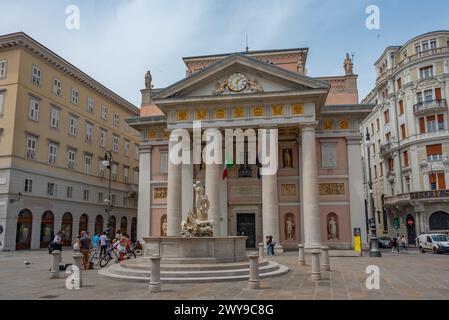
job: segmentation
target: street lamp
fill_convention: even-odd
[[[112,190],[111,192],[112,186],[112,170],[113,160],[112,153],[110,150],[106,152],[104,157],[105,159],[102,163],[103,166],[108,168],[109,170],[108,192],[108,198],[104,200],[106,201],[108,205],[107,210],[107,229],[108,237],[111,241],[113,235],[111,234],[112,228],[111,220],[112,202]]]
[[[371,210],[370,226],[371,234],[370,238],[371,242],[370,251],[369,253],[370,257],[381,257],[381,252],[379,251],[377,235],[375,219],[375,211],[373,193],[373,185],[371,171],[370,148],[372,144],[369,132],[367,127],[366,130],[365,146],[367,147],[368,169],[368,177],[369,195],[370,199],[369,199]]]

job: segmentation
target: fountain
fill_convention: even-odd
[[[151,272],[151,255],[159,255],[161,259],[161,282],[170,283],[192,283],[247,280],[249,276],[249,260],[246,254],[246,236],[213,236],[214,221],[208,220],[209,200],[205,194],[203,185],[198,181],[193,185],[195,193],[194,207],[188,213],[187,217],[181,224],[181,235],[176,237],[150,237],[144,238],[144,257],[133,260],[127,260],[98,272],[102,275],[116,279],[135,281],[149,281]],[[259,258],[259,272],[261,278],[280,275],[288,272],[288,268],[275,262]]]

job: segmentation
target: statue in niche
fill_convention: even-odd
[[[345,75],[352,75],[353,73],[353,64],[352,59],[349,55],[349,53],[346,53],[346,57],[344,61],[344,65]]]
[[[285,221],[285,239],[288,240],[294,240],[295,234],[295,226],[294,219],[292,216],[288,216]]]
[[[195,193],[195,199],[194,206],[193,210],[189,210],[186,220],[181,222],[181,234],[185,237],[209,237],[213,236],[213,232],[214,222],[208,220],[208,211],[210,206],[210,202],[205,194],[204,186],[198,181],[193,185]]]
[[[147,89],[151,89],[152,87],[152,76],[150,71],[147,71],[146,75],[145,76],[145,88]]]
[[[338,240],[338,223],[336,219],[335,214],[330,214],[328,220],[328,240]]]
[[[293,168],[292,155],[292,149],[284,149],[283,152],[283,168]]]
[[[162,236],[166,237],[167,235],[167,219],[166,215],[163,219],[161,227],[162,231]]]

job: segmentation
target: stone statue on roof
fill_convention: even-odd
[[[150,71],[147,71],[146,75],[145,76],[145,88],[147,89],[151,89],[152,87],[152,76]]]
[[[353,63],[352,59],[349,54],[350,53],[346,53],[346,57],[344,61],[344,65],[345,75],[352,75],[353,73]]]

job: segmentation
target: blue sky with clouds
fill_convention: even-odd
[[[339,75],[343,73],[342,63],[346,52],[354,53],[355,72],[359,75],[359,92],[361,100],[371,89],[375,79],[374,63],[387,45],[400,45],[417,35],[434,30],[449,29],[449,1],[445,0],[366,0],[211,0],[70,0],[1,0],[2,11],[8,13],[0,18],[0,34],[23,31],[63,57],[85,72],[134,104],[140,105],[140,90],[144,85],[144,75],[147,69],[151,69],[155,86],[164,87],[184,77],[186,68],[180,58],[187,56],[242,51],[245,46],[245,33],[249,36],[250,49],[255,50],[309,47],[307,67],[310,76]],[[80,30],[69,30],[65,27],[66,5],[75,4],[80,8],[81,23]],[[368,30],[365,26],[365,8],[369,5],[377,5],[380,10],[380,30]]]

